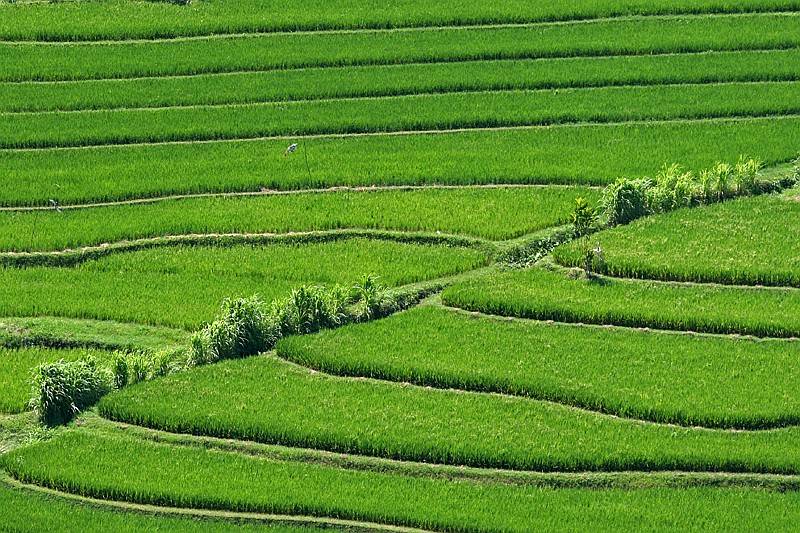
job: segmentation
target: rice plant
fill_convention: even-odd
[[[790,399],[800,377],[793,362],[800,352],[800,343],[789,341],[763,341],[617,329],[478,318],[428,305],[365,324],[351,325],[313,335],[288,337],[277,343],[278,356],[328,374],[414,383],[423,386],[505,394],[552,401],[619,416],[692,426],[759,429],[796,424],[800,419],[800,404]]]
[[[162,430],[404,460],[537,471],[578,471],[659,470],[800,473],[800,447],[797,426],[775,430],[737,432],[648,424],[531,399],[433,389],[408,385],[329,376],[266,356],[224,361],[127,388],[104,397],[97,408],[103,417]],[[223,409],[219,407],[246,405],[247,409]]]

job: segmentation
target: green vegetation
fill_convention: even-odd
[[[384,320],[346,327],[309,336],[287,337],[278,343],[277,354],[296,363],[336,375],[359,376],[445,388],[503,393],[569,404],[626,417],[699,426],[757,428],[800,423],[800,405],[791,399],[800,377],[793,364],[800,352],[800,342],[742,340],[613,329],[598,330],[593,328],[479,318],[428,306],[401,313]]]
[[[46,348],[33,347],[29,348],[10,349],[0,348],[0,413],[20,413],[28,409],[31,396],[32,383],[35,369],[41,364],[55,362],[59,360],[74,361],[91,357],[108,358],[108,355],[96,350],[79,349],[65,350],[58,350]]]
[[[323,375],[268,356],[224,361],[128,388],[103,397],[99,405],[100,414],[110,419],[174,432],[232,438],[381,457],[450,464],[532,470],[582,471],[597,470],[671,470],[800,473],[800,445],[796,445],[798,428],[753,432],[737,432],[655,425],[601,415],[551,403],[511,397],[440,390]]]
[[[242,197],[189,198],[146,204],[120,205],[77,210],[22,212],[0,212],[0,225],[9,230],[0,234],[0,250],[54,250],[163,235],[177,235],[211,233],[280,233],[355,228],[381,229],[405,231],[440,231],[450,234],[470,235],[498,240],[517,237],[566,222],[576,194],[596,202],[599,191],[583,187],[530,188],[432,189],[416,190],[307,193]]]
[[[192,328],[212,318],[220,303],[226,297],[261,295],[266,301],[288,294],[292,288],[307,283],[326,285],[336,284],[351,285],[366,273],[376,272],[385,285],[396,286],[457,273],[484,265],[487,260],[486,254],[476,249],[439,247],[386,241],[347,238],[330,242],[310,243],[234,244],[227,246],[164,246],[128,252],[121,252],[63,267],[0,268],[0,315],[19,316],[35,316],[48,315],[136,322],[145,324]]]
[[[0,125],[0,148],[64,147],[159,142],[254,138],[287,135],[341,134],[519,126],[583,122],[605,122],[783,115],[800,113],[800,84],[793,82],[742,83],[643,87],[626,87],[525,91],[462,93],[365,99],[160,109],[62,112],[6,115]]]
[[[77,44],[0,43],[0,60],[5,66],[0,76],[1,81],[98,79],[311,67],[453,61],[461,60],[616,55],[648,55],[654,53],[775,49],[790,48],[800,46],[800,16],[793,13],[679,18],[612,19],[568,24],[466,28],[444,28],[435,30],[343,32],[282,33],[148,42],[144,41]]]
[[[57,361],[53,363],[44,363],[36,369],[33,388],[35,395],[32,401],[32,406],[43,423],[49,426],[65,424],[84,409],[93,405],[104,395],[114,389],[114,377],[107,367],[101,365],[92,357],[73,361]]]
[[[290,157],[283,157],[289,140],[239,141],[33,151],[0,151],[0,172],[5,178],[0,204],[47,204],[50,198],[65,204],[88,200],[124,199],[178,193],[304,188],[337,185],[520,183],[607,183],[622,175],[633,177],[649,175],[667,161],[680,161],[691,169],[707,168],[718,160],[733,160],[758,148],[758,154],[766,164],[789,161],[798,155],[794,135],[800,124],[798,117],[761,119],[581,126],[555,126],[546,128],[418,134],[403,136],[379,135],[301,140],[299,150]]]
[[[0,522],[4,528],[13,531],[40,531],[44,530],[54,533],[67,533],[77,531],[89,533],[102,533],[112,530],[116,532],[167,531],[202,533],[209,532],[213,533],[235,531],[240,532],[261,531],[265,529],[269,531],[300,533],[314,529],[297,526],[248,523],[240,520],[203,519],[199,518],[171,516],[155,512],[155,510],[143,511],[124,510],[91,505],[23,488],[0,482]]]
[[[732,3],[722,0],[604,0],[600,1],[574,0],[556,5],[532,3],[521,0],[508,1],[500,5],[458,2],[450,0],[433,5],[417,0],[397,5],[387,5],[376,11],[372,2],[338,0],[334,1],[312,0],[300,6],[275,1],[241,0],[233,8],[222,2],[185,2],[168,0],[132,3],[121,0],[112,0],[99,3],[59,3],[53,6],[23,0],[0,5],[0,35],[5,39],[63,40],[152,38],[242,32],[262,32],[304,30],[413,27],[467,24],[493,24],[575,20],[614,16],[707,13],[747,13],[800,9],[800,4],[793,0],[748,0]],[[43,26],[42,19],[49,23]]]
[[[587,279],[574,272],[556,271],[535,268],[528,270],[500,272],[451,286],[442,293],[445,304],[464,309],[497,315],[536,319],[716,333],[732,333],[770,337],[800,337],[800,290],[761,288],[693,285],[592,277]]]
[[[622,56],[525,60],[473,61],[400,65],[301,69],[120,80],[91,80],[55,83],[23,82],[0,82],[0,111],[41,111],[253,103],[271,101],[356,97],[365,97],[490,90],[550,89],[601,86],[763,81],[796,81],[800,76],[800,49],[730,52],[704,52],[696,54],[670,54],[650,56]]]
[[[53,317],[2,317],[0,321],[0,345],[11,348],[35,346],[57,348],[90,347],[105,349],[144,349],[148,350],[173,349],[186,345],[188,337],[185,331],[137,324],[106,321],[87,320]]]
[[[605,489],[591,490],[516,486],[512,484],[463,481],[336,468],[322,465],[278,461],[245,455],[154,443],[112,435],[96,435],[74,429],[50,441],[14,452],[1,460],[13,475],[20,479],[86,495],[161,505],[329,516],[446,530],[474,528],[513,531],[607,528],[636,531],[643,521],[665,530],[693,527],[702,522],[734,530],[784,524],[796,512],[798,493],[705,488],[683,489],[657,488],[634,490]]]
[[[800,249],[793,220],[797,220],[800,215],[800,203],[779,195],[741,199],[703,208],[678,211],[656,217],[645,218],[629,225],[612,229],[556,249],[554,256],[558,262],[567,265],[575,265],[586,244],[600,243],[605,255],[605,261],[599,270],[614,275],[644,278],[743,284],[782,285],[800,287]],[[776,318],[780,310],[767,311]],[[732,304],[733,310],[741,309],[741,304]]]

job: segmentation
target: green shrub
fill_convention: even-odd
[[[382,314],[382,310],[390,300],[386,287],[379,283],[377,276],[371,274],[364,277],[359,283],[355,284],[352,290],[352,299],[357,302],[354,314],[357,321],[365,321],[373,319]]]
[[[634,179],[620,178],[605,188],[601,198],[601,204],[603,212],[603,223],[608,226],[614,226],[624,224],[648,214],[647,191],[653,183],[648,179]]]
[[[50,426],[67,423],[83,409],[94,404],[104,395],[114,388],[114,379],[110,371],[99,366],[92,357],[82,360],[70,362],[62,360],[41,365],[35,370],[33,397],[31,404],[41,421]]]

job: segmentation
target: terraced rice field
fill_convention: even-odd
[[[800,2],[793,0],[572,0],[561,2],[376,2],[333,0],[289,4],[266,0],[0,2],[0,505],[0,531],[319,531],[489,531],[790,530],[797,526],[800,488],[800,244],[800,135]],[[614,228],[604,222],[613,209],[633,209],[636,186],[645,190],[643,216]],[[74,419],[62,427],[45,418],[44,391]],[[764,163],[751,184],[737,161],[748,156]],[[652,207],[665,187],[675,196],[669,210]],[[579,197],[600,215],[584,228]],[[662,167],[677,163],[695,178],[673,178]],[[108,392],[98,402],[81,403],[98,389]]]

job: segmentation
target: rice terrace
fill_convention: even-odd
[[[0,0],[0,531],[92,532],[125,531],[787,531],[800,529],[800,0],[439,0],[304,0]]]

